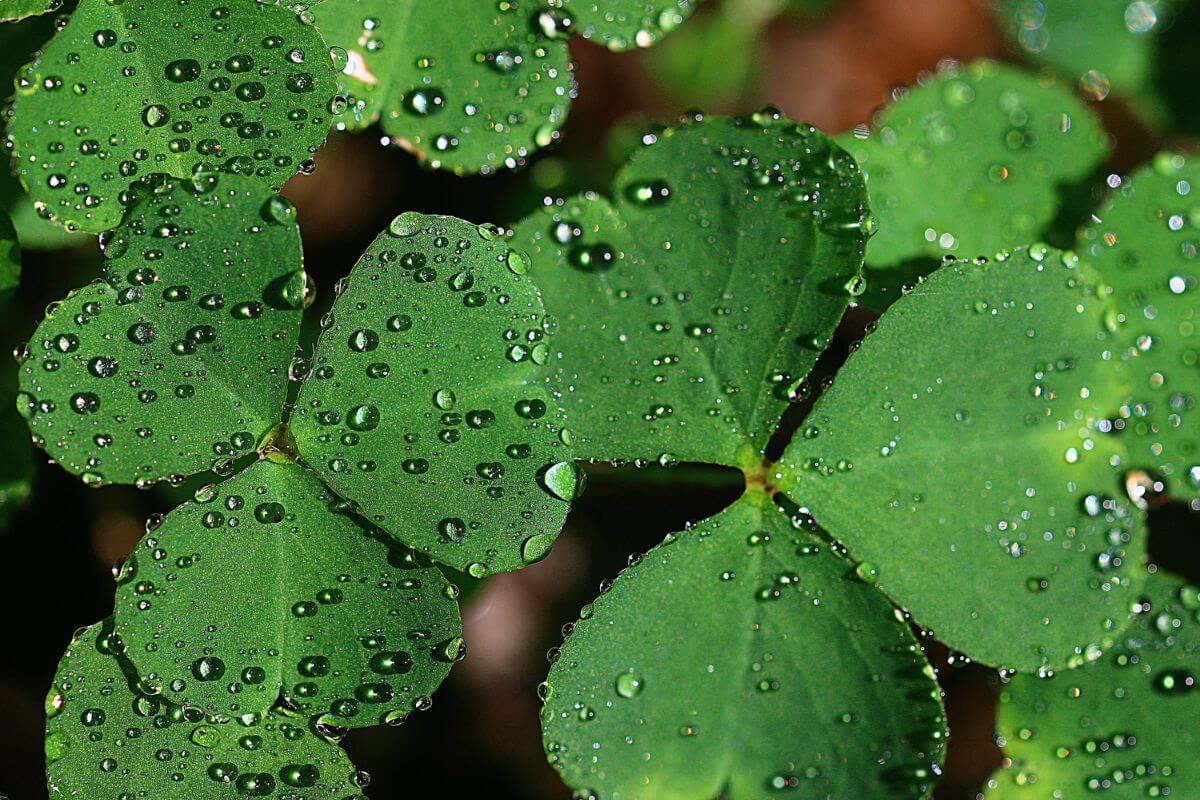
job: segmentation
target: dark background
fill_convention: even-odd
[[[401,210],[446,213],[481,222],[512,223],[550,194],[606,187],[619,147],[606,146],[610,133],[636,131],[649,120],[671,122],[703,96],[710,112],[749,111],[767,103],[832,133],[868,120],[894,87],[910,83],[945,59],[1010,58],[985,6],[975,0],[845,0],[827,15],[807,22],[781,19],[772,24],[754,62],[759,78],[721,93],[701,74],[690,91],[664,89],[652,52],[618,55],[576,39],[571,42],[580,90],[559,146],[536,155],[525,171],[486,178],[459,178],[422,170],[407,152],[379,148],[376,134],[335,135],[319,155],[315,174],[294,179],[285,192],[298,206],[308,268],[320,290],[316,313],[371,239]],[[438,782],[450,793],[479,787],[491,798],[565,799],[570,795],[542,754],[535,688],[548,669],[544,652],[561,641],[561,628],[634,553],[647,551],[668,532],[714,513],[738,495],[742,478],[734,472],[589,469],[591,482],[550,557],[531,568],[493,578],[464,594],[463,617],[469,654],[434,696],[434,708],[401,726],[352,732],[345,742],[353,760],[374,778],[368,790],[373,800],[386,800]],[[40,455],[33,498],[0,537],[0,565],[7,608],[0,638],[0,788],[16,800],[43,798],[42,701],[71,632],[112,613],[111,565],[134,547],[149,513],[169,511],[179,497],[166,490],[141,491],[120,486],[91,491]],[[927,643],[945,689],[953,734],[938,800],[971,800],[1001,759],[992,741],[995,680],[989,670],[957,660],[934,642]],[[99,258],[93,241],[75,248],[26,254],[24,277],[9,324],[27,338],[46,304],[98,275]],[[1179,506],[1163,506],[1152,513],[1151,550],[1159,564],[1197,580],[1200,575],[1192,541],[1200,531],[1200,515]],[[1164,142],[1141,129],[1117,99],[1094,105],[1118,140],[1109,171],[1128,171],[1164,145],[1189,146],[1188,140]],[[872,317],[852,310],[818,371],[832,372]],[[712,0],[696,16],[718,12]],[[794,423],[804,411],[799,407],[788,413]],[[470,578],[451,576],[466,588]]]

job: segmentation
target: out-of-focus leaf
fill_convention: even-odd
[[[858,129],[837,139],[855,157],[866,174],[872,209],[879,226],[867,249],[867,305],[881,311],[899,296],[903,285],[934,269],[942,256],[990,256],[1002,248],[1019,246],[1043,238],[1056,218],[1068,188],[1092,176],[1108,151],[1105,135],[1092,111],[1053,80],[989,61],[941,69],[926,82],[907,91],[877,114],[869,135]]]
[[[1169,493],[1180,499],[1200,500],[1200,330],[1200,180],[1200,166],[1194,158],[1165,153],[1118,185],[1080,234],[1078,250],[1113,288],[1115,312],[1112,322],[1117,332],[1120,358],[1127,365],[1132,392],[1113,423],[1128,445],[1130,460],[1129,486],[1146,505],[1159,490],[1155,482],[1164,480]]]
[[[1154,87],[1156,50],[1167,21],[1181,3],[1176,0],[992,0],[1000,26],[1015,47],[1035,63],[1051,67],[1070,82],[1077,82],[1081,91],[1095,100],[1105,99],[1111,91],[1128,98],[1146,119],[1161,122],[1163,114],[1161,99]]]

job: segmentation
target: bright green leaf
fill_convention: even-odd
[[[15,22],[33,16],[44,14],[56,10],[62,6],[62,0],[0,0],[0,22]]]
[[[359,129],[380,120],[385,133],[430,166],[462,173],[487,172],[523,164],[530,152],[556,140],[574,90],[565,38],[567,34],[535,3],[498,3],[475,0],[444,0],[434,3],[411,0],[323,0],[310,8],[329,43],[348,52],[343,79],[350,101],[343,124]]]
[[[374,725],[403,718],[440,684],[461,651],[459,616],[452,589],[440,572],[414,553],[395,546],[379,531],[358,521],[315,475],[298,465],[261,461],[225,483],[200,489],[195,499],[174,510],[145,537],[121,575],[116,604],[116,628],[140,672],[175,702],[226,715],[265,711],[279,699],[308,716],[327,715],[340,727]]]
[[[313,375],[302,388],[292,425],[300,455],[340,494],[358,504],[364,516],[406,544],[477,577],[491,571],[514,569],[545,556],[565,517],[569,502],[581,488],[582,475],[573,464],[561,413],[547,386],[547,363],[556,356],[547,339],[553,325],[527,275],[528,255],[508,248],[493,230],[453,219],[409,213],[402,215],[369,247],[346,280],[316,348]]]
[[[906,799],[928,796],[946,740],[938,691],[923,653],[906,624],[874,587],[855,577],[851,566],[810,534],[798,529],[759,492],[684,533],[672,534],[614,581],[611,589],[585,608],[550,671],[542,722],[545,745],[551,761],[580,797],[659,799],[798,797]]]
[[[1200,242],[1200,208],[1193,196],[1200,188],[1200,164],[1181,155],[1164,154],[1119,185],[1080,235],[1079,250],[1113,287],[1115,303],[1120,313],[1121,356],[1128,366],[1133,393],[1121,414],[1133,465],[1156,473],[1130,479],[1152,491],[1155,479],[1163,479],[1174,496],[1200,501],[1200,412],[1196,408],[1200,395],[1200,267],[1196,261]]]
[[[1200,732],[1195,723],[1200,711],[1200,590],[1171,575],[1157,574],[1147,579],[1145,595],[1136,608],[1136,622],[1114,648],[1094,663],[1047,678],[1016,675],[1002,691],[998,724],[1005,754],[1012,762],[989,780],[986,800],[1047,800],[1097,795],[1112,800],[1143,800],[1147,798],[1188,798],[1200,796]]]
[[[52,797],[104,798],[131,797],[226,800],[236,795],[285,795],[306,800],[362,800],[353,767],[341,750],[315,733],[306,720],[275,712],[263,716],[253,715],[234,721],[216,721],[193,708],[186,710],[139,690],[123,644],[108,621],[83,630],[72,642],[60,664],[46,702],[47,723],[45,744],[48,786]]]
[[[1107,153],[1106,137],[1093,113],[1054,81],[990,61],[977,61],[966,67],[947,67],[879,112],[866,139],[858,131],[838,137],[866,172],[872,211],[880,225],[867,250],[867,304],[880,310],[898,298],[901,286],[932,270],[943,255],[985,256],[1044,237],[1061,209],[1065,187],[1091,177]]]
[[[570,20],[572,30],[587,39],[593,39],[613,50],[650,47],[663,36],[679,27],[697,6],[701,0],[560,0],[561,17]]]
[[[298,338],[305,280],[293,207],[254,179],[208,174],[197,192],[191,182],[169,182],[134,205],[125,224],[105,238],[105,280],[82,288],[54,306],[34,334],[21,374],[22,402],[36,440],[61,466],[91,482],[142,482],[219,467],[256,448],[261,436],[279,422],[288,380],[287,370]]]
[[[1096,274],[1068,254],[1039,247],[987,263],[955,263],[942,268],[891,308],[844,366],[785,453],[777,485],[859,561],[877,571],[880,588],[945,643],[986,664],[1023,669],[1064,666],[1092,656],[1124,626],[1142,579],[1145,538],[1140,517],[1125,500],[1122,480],[1128,462],[1120,438],[1108,433],[1125,387],[1110,357],[1116,343],[1106,327],[1111,306],[1098,292]]]
[[[52,40],[23,75],[7,132],[22,183],[51,216],[68,228],[97,232],[116,226],[124,213],[123,194],[134,180],[158,173],[189,178],[198,167],[251,174],[277,188],[298,170],[308,170],[333,118],[336,72],[321,35],[286,8],[252,0],[229,0],[218,6],[208,3],[107,2],[103,0],[81,0],[68,25]]]
[[[558,317],[563,358],[555,360],[553,381],[564,398],[578,439],[577,456],[601,460],[642,459],[702,461],[754,467],[788,402],[808,389],[803,382],[857,288],[866,232],[866,198],[861,174],[847,154],[816,130],[764,113],[745,118],[709,120],[651,134],[615,179],[612,202],[590,194],[550,207],[519,223],[512,242],[529,250],[549,311]]]

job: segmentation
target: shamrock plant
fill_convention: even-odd
[[[1013,771],[994,782],[1019,797],[1071,796],[1068,787],[1110,788],[1124,781],[1153,797],[1191,785],[1198,773],[1187,735],[1152,736],[1135,767],[1094,755],[1137,743],[1111,726],[1188,717],[1197,661],[1180,627],[1194,611],[1194,590],[1171,578],[1146,579],[1143,509],[1156,491],[1195,503],[1195,221],[1189,201],[1197,170],[1181,156],[1165,155],[1130,179],[1109,179],[1115,191],[1080,234],[1075,252],[1038,244],[943,266],[892,305],[817,400],[777,461],[769,457],[778,394],[803,397],[810,388],[802,381],[830,329],[813,320],[826,307],[834,320],[862,284],[854,274],[871,224],[853,164],[824,137],[768,115],[741,129],[710,121],[654,135],[614,182],[614,204],[591,195],[565,201],[518,226],[514,241],[530,251],[565,354],[551,377],[566,400],[581,457],[613,461],[701,461],[742,468],[746,494],[725,511],[665,541],[632,563],[571,627],[544,687],[543,727],[548,756],[580,796],[769,796],[791,790],[824,796],[926,797],[939,770],[945,731],[930,670],[904,623],[909,618],[970,659],[1038,675],[1013,681],[1030,698],[1004,727],[1044,724],[1054,731],[1042,745],[1017,745]],[[1138,666],[1138,680],[1166,697],[1125,716],[1105,698],[1135,693],[1108,665]],[[1093,688],[1046,719],[1046,698],[1054,673],[1074,667]],[[886,186],[913,187],[955,156],[951,149],[886,171]],[[1066,772],[1056,761],[1076,754],[1062,739],[1079,719],[1091,734]],[[754,247],[791,252],[791,258],[761,258]],[[1011,120],[972,133],[999,137]],[[1143,644],[1149,619],[1161,638]],[[1054,683],[1078,687],[1072,670]]]
[[[740,498],[635,558],[568,627],[541,690],[546,754],[578,798],[928,798],[940,776],[949,734],[937,676],[921,643],[928,637],[1003,674],[1001,731],[1008,762],[989,784],[987,797],[1068,797],[1082,786],[1124,796],[1185,796],[1200,780],[1193,735],[1164,729],[1195,714],[1197,589],[1148,564],[1145,511],[1160,494],[1200,507],[1200,441],[1197,437],[1197,165],[1167,153],[1129,178],[1108,177],[1109,194],[1077,233],[1079,196],[1110,148],[1096,117],[1052,80],[988,62],[944,68],[853,132],[833,138],[770,109],[735,118],[692,116],[646,132],[608,191],[552,200],[508,230],[411,212],[398,215],[344,278],[312,344],[300,327],[312,299],[294,206],[274,192],[294,173],[308,171],[330,125],[381,128],[432,166],[474,173],[515,166],[555,139],[574,91],[565,40],[573,32],[618,50],[651,45],[692,12],[691,0],[505,2],[322,0],[306,6],[84,0],[18,82],[7,138],[23,184],[49,220],[102,235],[103,276],[52,304],[20,356],[18,406],[38,447],[89,486],[195,482],[191,500],[148,522],[145,535],[118,571],[114,615],[74,636],[46,701],[50,791],[79,798],[271,796],[329,800],[360,798],[366,781],[336,745],[346,729],[404,722],[465,655],[457,597],[440,564],[482,578],[545,558],[585,482],[580,462],[723,465],[743,475]],[[847,308],[863,304],[883,313],[830,380],[816,378]],[[11,229],[0,227],[0,292],[15,284]]]
[[[90,633],[75,644],[82,664],[92,663],[98,635],[136,664],[137,679],[111,696],[123,708],[145,696],[183,716],[177,747],[198,736],[238,739],[224,720],[284,713],[338,727],[393,723],[430,703],[428,696],[464,652],[454,589],[425,555],[476,575],[514,568],[545,555],[579,486],[560,412],[544,386],[549,321],[525,272],[528,256],[508,248],[492,230],[450,219],[404,214],[368,250],[341,289],[311,361],[293,361],[306,291],[292,206],[249,177],[205,174],[194,181],[169,181],[134,203],[124,224],[105,237],[106,277],[56,304],[38,330],[22,368],[21,402],[36,440],[62,465],[91,483],[156,481],[215,469],[224,480],[197,490],[193,499],[153,524],[118,576],[117,610],[110,634]],[[50,747],[52,782],[71,788],[136,785],[162,792],[166,777],[146,763],[129,772],[94,772],[91,757]],[[78,712],[51,723],[53,742],[73,739]],[[120,659],[100,661],[104,674],[119,674]]]

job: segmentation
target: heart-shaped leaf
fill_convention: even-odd
[[[903,285],[934,269],[942,255],[985,256],[1042,238],[1054,222],[1070,185],[1090,178],[1108,152],[1105,135],[1092,111],[1052,80],[987,60],[944,68],[877,114],[870,132],[859,129],[838,137],[839,143],[853,154],[866,174],[872,210],[880,225],[867,250],[867,304],[880,311],[897,298]]]
[[[286,796],[306,800],[363,800],[353,767],[339,748],[315,734],[305,720],[277,712],[243,717],[237,722],[207,718],[199,710],[178,707],[139,688],[121,642],[108,620],[79,632],[61,661],[47,700],[46,753],[48,786],[52,797],[104,798],[133,797],[185,797],[189,800],[226,800],[234,796]]]
[[[29,17],[43,14],[56,10],[62,6],[62,0],[3,0],[0,4],[0,22],[15,22]]]
[[[336,112],[336,71],[321,35],[285,7],[251,0],[227,0],[221,4],[203,3],[110,2],[103,0],[81,0],[69,21],[24,73],[11,114],[7,135],[22,182],[47,213],[67,228],[98,232],[118,225],[124,211],[124,194],[134,180],[159,173],[188,178],[200,167],[254,175],[275,188],[310,164]]]
[[[1200,502],[1200,369],[1200,263],[1200,205],[1194,196],[1200,192],[1200,165],[1180,155],[1164,154],[1120,184],[1080,234],[1078,249],[1112,286],[1119,319],[1120,353],[1129,370],[1133,393],[1120,412],[1119,422],[1129,446],[1132,466],[1150,471],[1129,477],[1132,483],[1152,488],[1157,480],[1164,480],[1174,497]]]
[[[425,164],[462,173],[487,172],[523,164],[530,151],[555,141],[575,92],[565,38],[569,34],[558,26],[558,17],[534,3],[492,3],[475,0],[444,0],[435,4],[413,0],[322,0],[310,9],[330,44],[344,49],[349,54],[342,79],[350,99],[344,125],[362,129],[378,120],[393,142],[414,152]]]
[[[1200,795],[1200,733],[1195,724],[1200,705],[1200,590],[1166,574],[1151,575],[1135,608],[1135,623],[1116,646],[1097,662],[1047,678],[1016,675],[1002,691],[998,725],[1007,765],[988,782],[986,800],[1045,800],[1096,795],[1115,800],[1142,800],[1146,798],[1186,798]]]
[[[558,317],[563,358],[554,360],[553,384],[562,395],[578,437],[577,456],[599,460],[703,461],[745,467],[756,466],[786,404],[808,388],[803,382],[861,281],[859,273],[866,236],[866,196],[860,172],[848,155],[815,129],[764,112],[749,118],[703,120],[644,136],[643,146],[615,178],[612,202],[590,193],[548,208],[517,224],[512,243],[529,250],[549,310]]]
[[[945,743],[944,721],[933,673],[907,625],[874,587],[854,576],[853,567],[811,534],[799,529],[759,491],[692,529],[670,536],[615,580],[610,589],[584,610],[550,671],[542,727],[549,758],[579,797],[630,798],[757,798],[783,796],[834,798],[924,798],[930,790]]]
[[[458,611],[451,585],[420,556],[391,544],[381,532],[351,517],[346,503],[332,494],[316,476],[300,466],[262,461],[226,482],[203,489],[149,532],[122,573],[116,604],[116,628],[140,672],[174,702],[197,706],[207,712],[234,715],[268,710],[279,699],[309,716],[329,715],[339,727],[373,725],[404,718],[441,683],[462,649]]]
[[[126,222],[106,239],[106,280],[82,288],[54,306],[36,331],[21,371],[21,403],[37,442],[61,465],[90,482],[146,482],[199,472],[254,450],[261,436],[278,423],[287,387],[287,369],[297,344],[305,281],[293,207],[253,178],[206,174],[198,184],[171,180],[134,205]]]
[[[299,454],[342,496],[354,501],[364,515],[399,540],[447,564],[480,577],[490,571],[514,569],[544,557],[561,526],[570,501],[582,487],[559,406],[547,388],[547,365],[555,355],[548,341],[553,326],[526,271],[530,257],[507,246],[493,230],[450,218],[403,214],[369,247],[343,285],[316,349],[312,376],[303,384],[292,425]]]
[[[1111,307],[1094,272],[1069,254],[1040,247],[988,262],[944,266],[890,309],[841,370],[785,453],[775,483],[877,577],[881,589],[942,641],[984,663],[1023,669],[1064,666],[1093,658],[1127,623],[1130,606],[1142,581],[1145,537],[1140,517],[1124,498],[1123,478],[1128,462],[1122,439],[1109,433],[1126,386],[1110,355],[1118,343],[1106,326]]]

